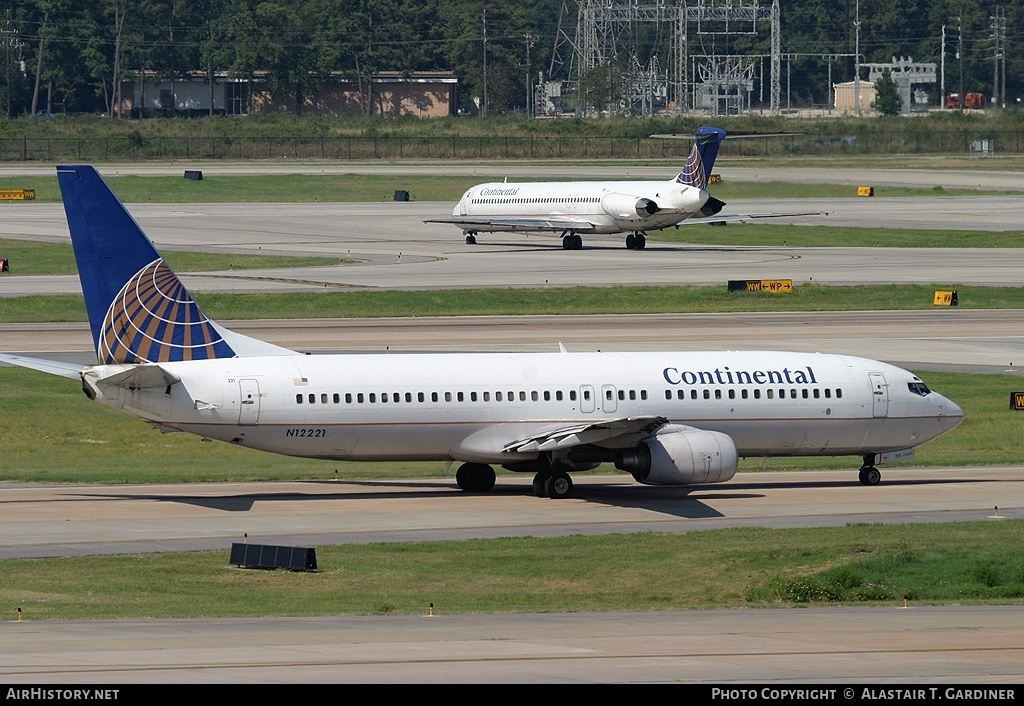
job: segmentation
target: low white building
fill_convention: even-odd
[[[863,80],[833,84],[834,97],[834,109],[838,112],[845,114],[853,115],[858,113],[857,95],[859,90],[860,108],[859,113],[874,112],[876,92],[873,84]]]

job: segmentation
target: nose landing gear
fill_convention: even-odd
[[[882,474],[877,467],[866,465],[860,469],[860,483],[865,486],[878,486],[882,481]]]

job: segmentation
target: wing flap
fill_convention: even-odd
[[[665,417],[630,417],[601,421],[587,424],[570,426],[546,431],[506,444],[502,451],[506,453],[525,453],[563,449],[581,445],[596,443],[618,437],[650,434],[669,422]]]

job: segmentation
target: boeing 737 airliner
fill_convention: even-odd
[[[859,479],[869,486],[879,482],[878,463],[913,457],[913,448],[957,426],[963,411],[910,372],[881,362],[848,356],[783,352],[712,352],[464,354],[305,355],[231,332],[206,316],[96,170],[88,166],[60,166],[58,176],[98,358],[96,365],[80,365],[2,354],[0,360],[78,380],[89,398],[138,416],[162,431],[182,431],[248,448],[302,457],[357,461],[416,460],[460,463],[455,480],[464,491],[489,491],[495,483],[494,466],[533,474],[536,495],[562,499],[573,492],[569,473],[611,463],[642,483],[677,485],[722,482],[734,476],[740,456],[856,456],[863,460]]]
[[[690,219],[719,222],[788,216],[824,215],[820,212],[719,214],[726,203],[711,196],[706,189],[721,142],[727,137],[724,130],[712,127],[700,127],[694,137],[694,145],[682,170],[674,179],[662,181],[629,181],[609,182],[587,181],[555,182],[485,183],[470,187],[455,206],[450,219],[430,219],[423,222],[453,224],[463,229],[467,244],[475,244],[479,232],[561,232],[563,249],[576,250],[582,248],[582,233],[604,234],[627,233],[625,244],[627,249],[643,250],[646,245],[646,232],[678,225]]]

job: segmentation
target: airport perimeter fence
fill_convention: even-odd
[[[0,138],[0,161],[73,162],[182,159],[371,161],[376,160],[628,159],[637,160],[679,159],[691,149],[689,140],[640,137],[568,136],[435,136],[431,137],[377,136],[285,137],[145,137],[137,133],[121,137],[72,138],[50,137]],[[729,141],[727,155],[760,157],[775,156],[886,154],[952,154],[982,156],[993,153],[1020,153],[1024,147],[1024,130],[987,131],[983,130],[864,131],[842,135],[806,133]]]

